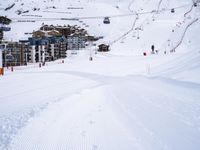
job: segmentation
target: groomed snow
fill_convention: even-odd
[[[16,6],[7,12],[0,8],[0,12],[12,18],[24,18],[15,14],[17,8],[30,9],[37,6],[42,9],[38,12],[30,11],[27,15],[41,15],[48,18],[49,13],[42,11],[49,7],[55,5],[58,9],[50,11],[65,11],[68,6],[84,7],[84,10],[73,10],[72,14],[65,15],[66,17],[75,16],[93,16],[116,15],[138,12],[157,10],[159,4],[160,10],[174,7],[185,6],[180,8],[173,14],[168,11],[143,15],[135,16],[117,17],[111,18],[111,25],[103,25],[102,19],[84,20],[89,26],[88,30],[92,34],[105,37],[98,43],[105,42],[112,43],[110,52],[96,54],[92,51],[93,61],[89,61],[90,51],[95,49],[90,47],[79,51],[77,55],[72,55],[70,50],[64,64],[60,59],[54,62],[48,62],[46,66],[39,68],[39,64],[31,64],[21,67],[15,67],[13,72],[5,67],[5,75],[0,77],[0,149],[23,150],[47,150],[51,149],[68,150],[189,150],[198,150],[200,146],[200,68],[199,19],[186,30],[187,26],[194,20],[199,18],[199,7],[195,8],[184,18],[184,14],[191,8],[192,1],[164,0],[140,0],[119,1],[111,0],[87,0],[75,1],[69,0],[47,1],[40,4],[38,0],[30,1],[15,1]],[[43,22],[38,21],[34,23],[27,23],[23,31],[24,22],[12,22],[13,31],[5,33],[5,38],[15,40],[27,38],[23,33],[38,29]],[[76,24],[78,23],[59,20],[45,22],[55,24]],[[159,54],[151,55],[150,50],[152,43],[159,50]],[[0,7],[4,8],[15,2],[3,0]],[[177,47],[175,54],[170,52],[183,37],[181,45]],[[52,13],[52,17],[62,17],[66,14]],[[143,52],[147,52],[147,56],[143,56]],[[138,26],[141,30],[137,33]]]

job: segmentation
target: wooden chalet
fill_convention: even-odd
[[[40,30],[45,31],[50,31],[55,29],[56,28],[52,25],[48,26],[50,25],[42,25],[44,26],[40,27]]]
[[[40,38],[45,37],[45,32],[41,30],[37,30],[39,31],[33,31],[32,36],[34,38]]]
[[[45,32],[46,36],[52,37],[55,36],[61,36],[62,35],[59,31],[55,30],[51,30],[53,31],[49,31]]]
[[[49,25],[51,26],[47,25],[43,25],[40,29],[42,31],[50,31],[54,30],[58,31],[61,35],[66,37],[76,32],[76,31],[80,31],[86,33],[84,30],[85,29],[82,29],[76,25],[72,26],[69,25],[65,26],[67,25],[61,26],[56,25],[58,26]]]
[[[100,52],[108,52],[109,50],[109,45],[103,44],[101,44],[97,47],[99,47],[98,50]]]
[[[56,25],[55,30],[59,31],[60,34],[66,37],[71,34],[71,30],[70,27],[66,26],[63,27],[57,26]]]
[[[32,34],[32,37],[35,38],[41,38],[48,37],[57,36],[61,36],[60,32],[56,30],[45,31],[39,30],[38,31],[34,31]]]

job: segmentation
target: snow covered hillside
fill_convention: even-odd
[[[9,68],[5,68],[5,75],[0,77],[0,150],[47,150],[51,149],[66,150],[191,150],[199,150],[200,144],[200,40],[200,5],[199,1],[184,0],[72,0],[0,0],[0,14],[12,19],[11,32],[5,32],[5,40],[15,41],[28,38],[33,30],[39,29],[42,23],[58,25],[77,25],[87,29],[91,35],[105,37],[96,43],[108,43],[112,49],[108,52],[95,54],[94,47],[89,47],[83,50],[79,50],[75,56],[68,50],[68,56],[64,61],[60,60],[49,62],[40,69],[36,63],[27,66],[15,67],[13,73]],[[105,16],[110,17],[111,24],[104,24],[103,20]],[[157,53],[151,54],[151,45],[154,45]],[[94,61],[88,61],[91,54]],[[145,51],[147,56],[142,55]]]
[[[187,0],[180,1],[176,0],[145,0],[141,1],[137,0],[122,1],[118,0],[111,0],[107,1],[99,0],[79,0],[75,1],[67,0],[46,0],[42,1],[38,0],[31,1],[17,0],[2,0],[0,7],[1,15],[6,15],[14,21],[11,25],[12,32],[5,32],[5,40],[12,40],[14,41],[22,39],[27,39],[30,35],[24,33],[29,33],[40,28],[42,23],[49,24],[60,25],[75,24],[87,29],[91,35],[104,36],[104,38],[102,42],[110,44],[115,51],[118,50],[123,53],[125,50],[134,54],[140,54],[144,51],[149,51],[151,45],[154,44],[156,49],[162,51],[166,50],[167,52],[177,46],[181,39],[187,25],[200,16],[199,7],[193,7],[193,1]],[[105,16],[109,16],[112,24],[108,25],[103,24],[103,19]],[[196,35],[191,35],[193,39],[198,39],[193,36],[197,36],[198,29],[191,33]],[[185,46],[189,45],[191,41],[190,36],[184,44]],[[11,9],[4,11],[8,7],[14,5]],[[174,7],[175,13],[170,12]],[[73,18],[77,18],[80,20],[73,20]]]

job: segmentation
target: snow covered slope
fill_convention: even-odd
[[[147,0],[34,0],[0,0],[0,13],[13,19],[11,32],[5,32],[5,40],[13,40],[26,39],[28,35],[24,34],[38,29],[42,23],[63,25],[68,24],[76,24],[83,27],[87,24],[87,29],[91,35],[105,36],[99,43],[105,42],[110,44],[112,50],[107,53],[92,54],[94,60],[89,62],[90,48],[79,51],[77,55],[68,55],[63,65],[60,60],[52,62],[41,68],[36,63],[25,67],[16,67],[12,73],[9,69],[5,69],[5,76],[0,77],[0,149],[21,149],[40,150],[44,149],[89,150],[180,150],[198,150],[200,146],[200,75],[200,46],[199,41],[200,27],[200,6],[192,8],[193,2],[189,0]],[[103,16],[110,16],[111,24],[107,25],[103,24]],[[151,44],[154,44],[158,54],[150,55]],[[67,19],[79,17],[82,22]],[[14,3],[16,4],[10,9],[3,11]],[[171,13],[171,8],[175,8],[175,13]],[[88,19],[84,17],[97,17],[94,19]],[[142,56],[144,52],[148,53],[146,57]],[[20,11],[25,13],[17,15]]]
[[[166,65],[169,60],[173,61],[181,56],[171,55],[145,58],[142,56],[132,56],[96,55],[93,62],[88,61],[89,53],[82,52],[77,58],[67,58],[65,64],[50,64],[42,69],[38,68],[16,68],[14,73],[7,71],[5,76],[0,79],[1,101],[0,110],[1,122],[1,149],[79,149],[83,150],[102,149],[113,149],[122,150],[137,149],[142,150],[179,149],[190,150],[188,149],[198,150],[199,146],[200,130],[199,110],[200,105],[199,100],[199,95],[200,84],[177,79],[173,79],[160,76],[150,76],[151,72],[161,65]]]
[[[112,49],[123,54],[142,54],[143,51],[150,51],[150,47],[154,44],[156,49],[162,52],[166,51],[168,52],[174,48],[179,43],[187,25],[198,17],[200,12],[199,7],[192,7],[192,11],[189,11],[193,5],[193,2],[189,0],[180,1],[176,0],[142,0],[144,1],[134,0],[125,1],[113,0],[106,1],[98,0],[79,0],[75,1],[67,0],[49,0],[43,1],[35,0],[31,1],[19,0],[2,0],[0,13],[7,16],[14,21],[11,25],[12,31],[5,33],[5,40],[12,40],[27,39],[30,35],[24,33],[30,33],[34,30],[37,30],[43,23],[48,24],[59,24],[57,25],[75,24],[87,29],[91,35],[104,36],[103,40],[99,41],[99,43],[106,43],[111,44]],[[106,16],[110,16],[111,24],[107,25],[103,24],[103,18]],[[13,4],[16,4],[10,9],[4,12],[4,9]],[[67,20],[72,18],[80,18],[80,21]],[[173,7],[175,9],[175,13],[170,12]],[[85,19],[88,17],[96,17],[91,19]],[[196,34],[196,32],[191,32],[191,34]]]

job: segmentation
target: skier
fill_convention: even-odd
[[[150,53],[155,54],[155,50],[154,52],[155,48],[155,46],[153,44],[151,47],[152,52]]]

